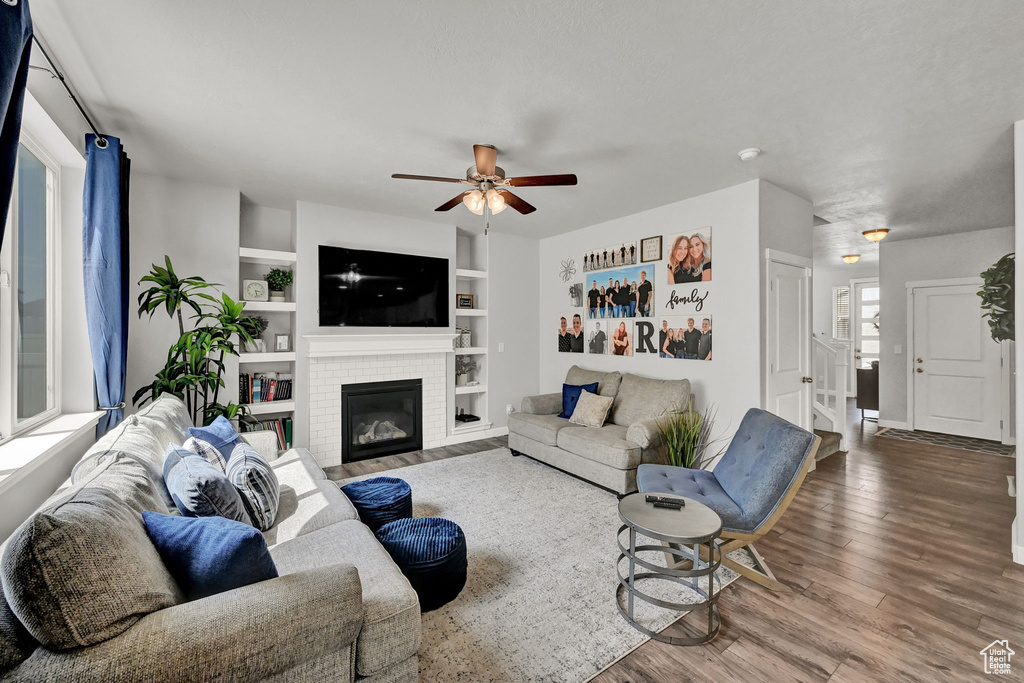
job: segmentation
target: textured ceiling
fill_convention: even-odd
[[[123,138],[136,169],[241,188],[255,202],[280,207],[297,198],[469,227],[481,221],[461,207],[446,215],[431,210],[458,192],[458,186],[389,179],[392,172],[458,176],[472,163],[472,143],[495,144],[501,166],[514,175],[577,172],[579,187],[520,189],[519,193],[540,210],[526,217],[509,210],[493,219],[493,229],[529,235],[553,235],[760,177],[811,200],[825,224],[818,227],[820,253],[871,252],[860,230],[889,226],[895,239],[1009,225],[1013,222],[1012,123],[1024,117],[1024,5],[1016,0],[897,2],[738,1],[730,2],[545,2],[526,0],[494,6],[477,2],[326,2],[99,0],[87,3],[32,0],[37,28],[104,129]],[[59,96],[53,82],[35,71],[30,86],[42,100]],[[766,151],[754,162],[740,163],[735,152],[751,145]]]

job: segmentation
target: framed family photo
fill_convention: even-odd
[[[667,285],[682,284],[700,282],[707,282],[712,280],[711,246],[711,227],[707,226],[692,232],[669,236],[667,240]]]
[[[650,237],[641,240],[640,250],[642,263],[658,261],[662,260],[662,235]]]

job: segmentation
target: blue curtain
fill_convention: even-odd
[[[0,244],[2,246],[7,214],[10,201],[20,136],[22,108],[27,79],[31,46],[32,24],[27,0],[0,0]]]
[[[83,248],[86,314],[94,372],[97,407],[107,412],[97,425],[97,438],[122,420],[126,389],[126,370],[129,310],[128,255],[128,199],[130,163],[118,138],[107,136],[100,139],[89,133],[86,137],[86,170],[83,209]]]

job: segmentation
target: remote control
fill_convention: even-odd
[[[645,501],[653,504],[662,503],[678,507],[685,507],[685,499],[672,498],[656,495],[646,495]]]
[[[654,502],[653,506],[657,508],[671,509],[674,510],[679,510],[684,506],[680,505],[672,504],[664,502]]]

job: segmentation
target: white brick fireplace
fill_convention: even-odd
[[[309,449],[321,467],[341,465],[342,431],[341,420],[341,385],[346,384],[411,379],[422,379],[422,429],[424,449],[444,446],[447,436],[448,355],[453,353],[453,334],[390,334],[381,335],[307,335],[309,367]]]

